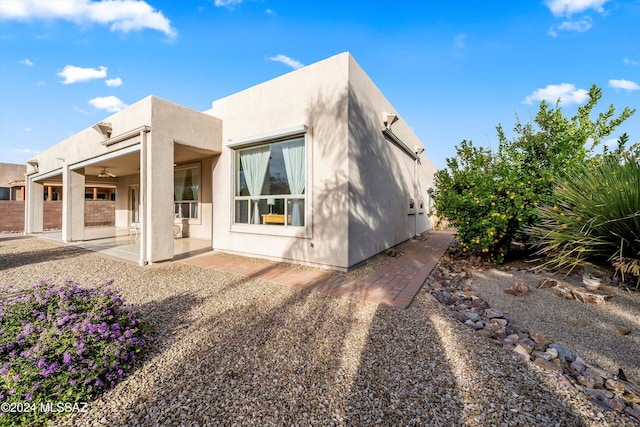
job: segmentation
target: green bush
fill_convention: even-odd
[[[547,257],[546,265],[557,268],[567,268],[571,271],[585,261],[618,261],[617,269],[624,269],[623,265],[640,262],[640,164],[636,156],[611,154],[599,157],[586,164],[580,165],[568,172],[562,182],[557,185],[554,192],[557,202],[552,205],[542,206],[538,212],[540,223],[527,228],[527,233],[534,238],[539,249],[537,254]]]
[[[11,300],[0,300],[0,404],[3,410],[0,414],[0,425],[39,425],[55,414],[80,409],[80,402],[87,402],[106,389],[112,387],[132,368],[147,340],[144,325],[133,310],[125,305],[124,301],[110,286],[113,280],[92,288],[81,288],[77,283],[69,281],[60,286],[48,281],[41,281],[24,294],[13,295]]]
[[[523,167],[515,167],[504,159],[482,148],[473,147],[471,142],[463,141],[457,149],[457,157],[447,160],[448,170],[439,171],[436,177],[437,187],[431,192],[438,213],[446,217],[457,230],[457,235],[462,251],[471,254],[477,254],[499,263],[503,261],[521,225],[531,223],[535,217],[535,210],[541,199],[550,193],[549,189],[553,179],[543,170],[528,170]]]
[[[538,206],[552,203],[555,197],[553,190],[556,181],[568,170],[587,161],[600,142],[636,111],[625,108],[619,116],[614,118],[615,108],[611,105],[606,112],[599,113],[594,122],[590,117],[593,110],[602,95],[601,90],[594,85],[589,92],[590,100],[583,106],[579,107],[574,117],[566,118],[558,104],[553,108],[542,102],[533,124],[516,122],[513,139],[507,138],[501,126],[497,127],[499,146],[495,152],[482,148],[474,147],[471,141],[464,141],[456,148],[457,156],[447,159],[447,168],[437,172],[435,178],[435,188],[430,191],[436,214],[449,220],[451,226],[457,228],[457,237],[464,252],[478,255],[498,263],[503,262],[514,240],[527,238],[521,230],[536,223]]]

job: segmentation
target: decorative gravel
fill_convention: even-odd
[[[640,385],[640,294],[627,291],[619,287],[603,285],[598,292],[613,296],[603,305],[587,304],[574,300],[569,300],[558,297],[551,288],[537,289],[542,275],[523,271],[506,271],[502,269],[489,268],[482,271],[474,271],[470,286],[493,307],[500,309],[517,324],[523,325],[572,350],[584,359],[601,367],[610,373],[617,374],[621,368],[630,382]],[[532,294],[522,297],[516,297],[503,292],[515,282],[528,283]],[[555,280],[582,288],[580,276],[547,275]]]
[[[508,351],[447,316],[438,304],[430,302],[423,291],[406,311],[340,299],[172,262],[143,268],[34,238],[0,237],[0,288],[10,284],[22,289],[46,277],[58,282],[69,278],[88,285],[112,277],[128,302],[133,303],[154,328],[151,350],[131,375],[90,405],[85,413],[73,413],[55,421],[56,425],[94,426],[213,425],[311,425],[368,426],[372,425],[499,426],[545,425],[571,426],[636,425],[631,419],[591,404],[582,396],[569,393],[543,373],[531,370]]]

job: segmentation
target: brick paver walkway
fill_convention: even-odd
[[[232,273],[251,278],[257,278],[285,285],[340,297],[344,297],[401,308],[407,308],[453,240],[452,232],[432,231],[425,234],[425,240],[413,240],[402,245],[403,255],[395,258],[388,264],[366,277],[355,280],[345,280],[341,275],[328,271],[316,271],[296,268],[283,263],[276,263],[227,255],[222,253],[210,253],[179,261],[188,264],[212,269],[218,271]]]

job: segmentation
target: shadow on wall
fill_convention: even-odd
[[[349,231],[350,251],[350,264],[361,261],[414,236],[415,226],[415,216],[408,217],[405,210],[407,197],[413,194],[413,184],[405,178],[413,175],[413,161],[385,139],[382,133],[382,123],[379,122],[380,112],[367,109],[367,104],[350,87],[349,92],[349,129],[350,133],[349,154],[350,158],[349,207],[350,218]],[[407,162],[400,161],[407,157],[411,170],[407,170]]]
[[[316,176],[309,182],[317,182],[313,192],[313,219],[314,235],[323,236],[323,244],[312,247],[306,239],[300,239],[291,245],[284,254],[287,259],[303,259],[330,260],[340,253],[344,254],[349,266],[353,265],[413,236],[414,226],[410,221],[399,221],[392,211],[405,209],[407,191],[412,191],[412,183],[406,180],[407,173],[413,174],[413,169],[407,171],[407,164],[400,162],[401,157],[391,151],[398,149],[386,141],[381,131],[382,124],[377,122],[373,111],[367,111],[365,106],[351,89],[346,89],[339,97],[327,96],[320,91],[307,110],[308,122],[314,129],[314,156],[322,157],[322,165],[331,165],[333,173],[320,176],[319,171],[312,171]],[[329,101],[336,98],[341,100],[337,105]],[[347,234],[335,231],[348,229]]]

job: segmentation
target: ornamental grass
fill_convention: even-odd
[[[619,273],[633,275],[639,271],[636,267],[640,261],[640,164],[636,157],[620,157],[611,155],[595,159],[591,163],[579,166],[567,173],[566,177],[555,189],[554,194],[557,201],[554,205],[541,207],[538,212],[540,223],[527,229],[527,233],[536,239],[537,254],[547,258],[545,266],[572,270],[585,262],[611,262]],[[640,275],[637,280],[636,291],[640,285]]]

